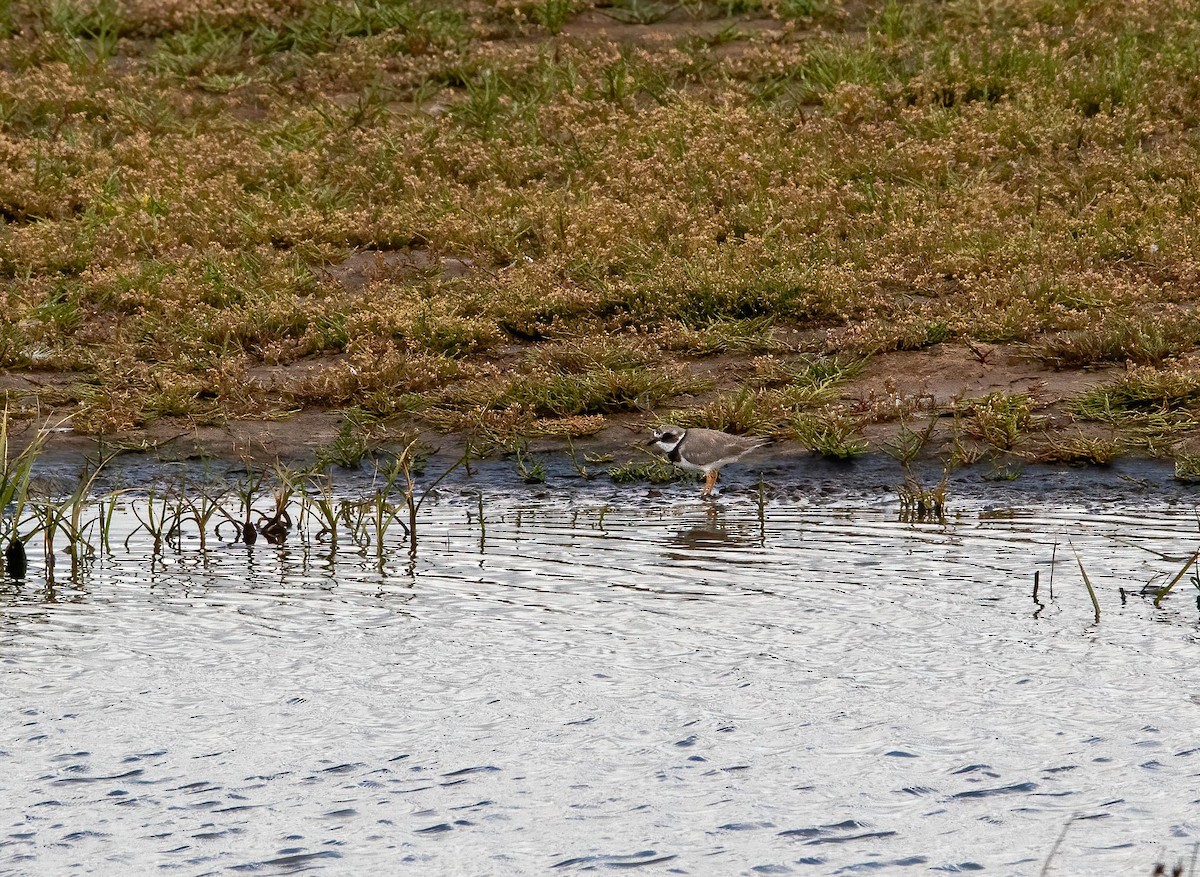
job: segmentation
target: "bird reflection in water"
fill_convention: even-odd
[[[731,516],[725,508],[710,504],[705,510],[705,519],[703,523],[680,529],[670,537],[669,545],[683,549],[680,553],[668,552],[667,556],[673,559],[692,559],[696,553],[731,546],[755,547],[759,545],[757,522],[735,514]]]

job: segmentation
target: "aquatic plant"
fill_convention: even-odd
[[[545,466],[541,461],[528,456],[527,447],[523,443],[515,450],[514,459],[517,472],[525,484],[540,484],[545,482],[547,477]]]
[[[7,405],[0,414],[0,541],[5,542],[4,553],[7,573],[14,578],[23,578],[29,568],[25,543],[30,534],[22,536],[21,529],[24,522],[24,514],[29,498],[30,481],[34,467],[49,437],[51,425],[38,428],[33,437],[19,453],[13,454],[11,447],[11,418]]]
[[[695,475],[656,457],[648,460],[632,460],[622,465],[611,467],[608,471],[609,478],[616,484],[643,482],[654,484],[673,483],[686,480],[697,480]]]
[[[222,510],[226,520],[232,524],[235,530],[234,543],[239,542],[249,545],[256,544],[258,533],[253,520],[255,498],[261,489],[266,473],[248,466],[245,479],[239,482],[233,490],[238,497],[242,515],[238,517],[230,515],[227,511]],[[220,538],[219,525],[216,533]]]
[[[181,488],[180,499],[190,518],[197,528],[200,552],[207,550],[207,535],[213,520],[222,512],[221,501],[229,489],[224,489],[214,492],[207,490],[192,492],[184,492]]]
[[[300,519],[316,517],[319,527],[314,537],[319,541],[327,541],[332,552],[336,552],[338,545],[338,532],[339,506],[334,496],[332,476],[326,475],[313,475],[308,482],[315,488],[315,492],[305,491],[302,495]]]
[[[791,425],[791,437],[812,452],[831,459],[845,461],[865,453],[868,445],[859,432],[861,426],[858,420],[841,411],[831,411],[820,414],[804,414],[796,416]]]
[[[12,578],[23,578],[30,567],[26,543],[46,525],[57,526],[67,506],[72,510],[71,521],[77,534],[80,528],[79,513],[81,504],[95,474],[61,506],[50,509],[45,504],[35,503],[30,496],[30,482],[37,460],[41,456],[52,431],[65,421],[46,421],[18,453],[12,453],[12,420],[7,406],[0,413],[0,542],[4,543],[5,569]],[[22,528],[31,521],[25,515],[26,509],[30,509],[35,527],[22,533]]]
[[[1190,555],[1172,578],[1161,588],[1156,591],[1153,602],[1154,608],[1160,608],[1163,600],[1173,589],[1200,557],[1200,549]]]
[[[1075,555],[1080,572],[1086,589],[1094,610],[1095,623],[1099,623],[1101,614],[1099,602],[1089,576],[1084,566],[1082,559],[1072,543],[1071,545],[1072,550]]]
[[[898,491],[900,503],[900,521],[915,523],[941,522],[945,520],[946,502],[949,472],[945,470],[940,481],[932,487],[927,487],[910,471],[906,471],[905,481]]]
[[[144,503],[130,503],[130,511],[139,523],[126,536],[124,547],[128,550],[131,541],[136,534],[144,530],[152,538],[152,554],[157,555],[161,554],[164,543],[169,545],[173,536],[177,534],[180,517],[180,506],[177,494],[152,486],[149,490]]]
[[[107,546],[108,540],[101,506],[92,514],[93,487],[102,470],[115,454],[105,455],[102,450],[100,456],[94,461],[89,460],[69,493],[57,499],[45,496],[30,498],[29,502],[34,516],[35,528],[26,538],[39,534],[43,536],[44,564],[48,574],[54,571],[58,534],[62,532],[66,543],[65,549],[70,559],[72,579],[76,578],[82,561],[93,556],[97,552],[90,535],[97,526],[101,527],[101,547]]]
[[[405,527],[410,557],[416,557],[418,543],[417,520],[420,507],[441,482],[469,459],[469,450],[429,483],[418,497],[415,466],[423,468],[427,456],[420,452],[418,442],[414,439],[394,455],[384,480],[384,488],[377,492],[377,507],[395,487],[399,487],[402,499],[408,511],[408,521]],[[382,556],[382,536],[379,535],[378,552]],[[377,511],[377,520],[382,521],[384,510]],[[381,534],[377,527],[376,533]]]
[[[1187,482],[1200,482],[1200,455],[1192,453],[1181,452],[1176,455],[1174,466],[1174,476],[1177,480]]]
[[[376,467],[376,477],[382,479],[371,498],[359,504],[360,510],[366,512],[366,520],[374,537],[374,545],[377,557],[381,562],[384,555],[386,534],[392,525],[398,523],[410,541],[410,551],[415,552],[416,505],[413,501],[414,485],[411,467],[414,441],[394,455],[386,465],[378,463]],[[400,519],[402,507],[390,501],[391,495],[399,490],[408,514],[408,524]]]
[[[256,525],[258,531],[271,545],[283,545],[293,526],[293,522],[289,510],[292,497],[302,488],[302,473],[277,461],[273,469],[274,480],[273,497],[273,511],[269,514],[259,513],[259,519]]]

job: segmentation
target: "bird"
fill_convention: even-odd
[[[705,473],[706,480],[700,496],[707,497],[711,495],[717,480],[720,467],[768,444],[768,439],[750,436],[738,436],[716,430],[704,428],[684,428],[672,425],[665,425],[654,430],[653,436],[647,444],[665,451],[669,461],[687,470]]]

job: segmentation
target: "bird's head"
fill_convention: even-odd
[[[682,440],[684,436],[685,430],[676,426],[668,425],[655,429],[651,438],[646,444],[659,447],[663,451],[669,452],[675,448]]]

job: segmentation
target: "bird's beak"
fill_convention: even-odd
[[[656,444],[660,439],[657,437],[653,437],[645,444],[648,446],[652,446]]]

